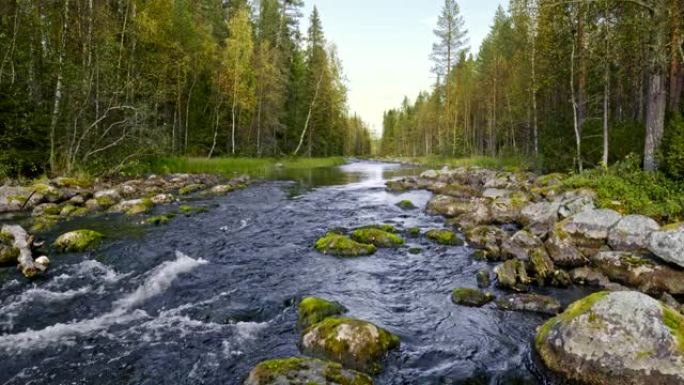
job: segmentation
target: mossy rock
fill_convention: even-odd
[[[376,249],[375,245],[359,243],[346,236],[332,232],[328,232],[324,237],[318,239],[315,244],[316,250],[324,254],[327,254],[344,257],[353,257],[369,255],[375,253]]]
[[[358,242],[366,244],[371,244],[377,247],[385,248],[403,245],[404,241],[401,237],[391,232],[389,232],[376,228],[361,228],[352,232],[352,239]]]
[[[106,209],[113,206],[117,204],[118,202],[115,198],[109,195],[104,195],[94,198],[94,199],[99,207],[103,209]]]
[[[491,293],[482,291],[477,289],[467,288],[457,288],[452,291],[451,299],[454,304],[466,306],[471,307],[480,307],[494,300],[495,296]]]
[[[419,247],[411,247],[413,248],[409,248],[408,251],[411,254],[416,255],[422,253],[423,249]]]
[[[365,374],[344,368],[338,363],[311,358],[295,357],[262,361],[250,373],[243,385],[358,385],[373,385],[372,379]]]
[[[349,318],[329,317],[305,330],[302,336],[300,345],[304,354],[323,359],[331,360],[339,363],[348,368],[375,375],[383,370],[382,361],[392,349],[398,348],[400,343],[399,338],[386,330],[368,322]]]
[[[420,228],[416,227],[413,227],[409,229],[408,232],[411,237],[416,237],[420,236],[421,232]]]
[[[323,299],[315,297],[306,297],[299,303],[298,310],[299,315],[298,326],[305,329],[331,316],[341,315],[347,311],[347,310],[344,306],[337,302],[333,302]]]
[[[192,206],[188,205],[182,205],[178,207],[178,209],[180,212],[182,214],[186,216],[191,216],[195,211],[195,210]]]
[[[484,270],[479,270],[476,274],[476,280],[478,284],[478,287],[483,288],[488,288],[491,284],[491,276],[489,271],[482,269]]]
[[[404,210],[413,210],[417,208],[413,203],[412,201],[408,200],[402,200],[395,205]]]
[[[40,194],[47,198],[48,201],[53,202],[61,199],[62,195],[61,191],[57,188],[48,184],[44,183],[35,183],[31,188],[38,194]]]
[[[171,213],[167,213],[169,214],[166,214],[155,216],[149,218],[144,222],[147,224],[156,226],[165,225],[169,223],[175,216],[175,214]]]
[[[59,222],[61,218],[57,215],[44,215],[39,217],[34,218],[30,231],[34,233],[36,232],[40,232],[49,230],[55,226]]]
[[[435,229],[427,231],[426,235],[427,238],[434,242],[442,245],[455,246],[460,246],[464,244],[463,240],[460,239],[453,231],[442,229]]]
[[[82,217],[87,216],[90,212],[90,210],[88,208],[84,207],[77,207],[76,209],[70,212],[69,217]]]
[[[77,230],[63,234],[57,238],[53,245],[58,252],[81,252],[96,248],[104,237],[104,235],[95,231],[89,230]]]
[[[376,229],[384,231],[390,233],[398,233],[398,230],[394,226],[387,224],[371,224],[373,225],[369,225],[358,228],[359,229]]]
[[[20,253],[19,249],[9,244],[5,244],[4,242],[0,244],[0,266],[12,264],[17,264],[17,258],[19,257]]]
[[[68,205],[63,206],[59,213],[59,215],[63,217],[67,217],[71,216],[72,213],[78,209],[76,206],[70,204],[66,204]]]
[[[75,177],[59,177],[55,179],[54,178],[54,182],[57,186],[71,188],[69,187],[87,188],[92,186],[92,182],[89,178]]]
[[[178,195],[188,195],[197,192],[206,188],[206,186],[202,184],[190,184],[179,189],[178,193],[180,194]]]

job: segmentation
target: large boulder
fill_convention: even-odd
[[[462,199],[469,199],[475,197],[479,195],[479,191],[471,186],[459,184],[436,184],[434,187],[429,189],[435,193]]]
[[[527,202],[527,201],[517,199],[513,197],[500,197],[491,201],[490,206],[493,222],[501,224],[506,224],[515,222],[518,218],[522,209]]]
[[[368,322],[349,318],[329,317],[305,330],[302,336],[300,345],[304,354],[323,359],[331,360],[339,363],[348,368],[371,374],[376,374],[382,371],[382,361],[391,349],[398,348],[400,343],[399,338],[386,330]]]
[[[462,214],[453,219],[452,223],[461,229],[467,229],[478,226],[491,224],[494,222],[494,218],[491,209],[484,201],[478,200],[473,200],[469,211]]]
[[[597,269],[611,280],[637,289],[650,294],[661,294],[665,292],[675,295],[680,295],[684,294],[684,271],[678,270],[665,265],[656,264],[654,261],[628,252],[602,252],[592,257],[592,263]]]
[[[656,221],[648,217],[640,215],[630,215],[624,217],[609,231],[608,238],[608,244],[613,250],[624,251],[643,252],[647,251],[649,237],[652,232],[659,230],[660,227]]]
[[[95,192],[94,197],[94,203],[91,202],[89,206],[105,209],[115,205],[122,199],[121,195],[118,190],[114,189],[108,189]]]
[[[588,260],[576,246],[572,238],[557,225],[556,225],[545,243],[547,251],[550,257],[557,266],[568,268],[584,266],[588,263]]]
[[[585,255],[592,254],[594,250],[598,250],[605,246],[607,241],[609,231],[621,220],[621,215],[613,210],[607,209],[601,209],[599,210],[589,210],[583,211],[561,222],[560,228],[571,237],[577,246],[584,250]]]
[[[484,292],[480,290],[476,289],[468,288],[457,288],[452,291],[451,299],[454,304],[472,307],[480,307],[490,302],[495,298],[493,294],[488,292]]]
[[[530,203],[522,208],[518,216],[518,222],[535,235],[543,238],[549,233],[558,219],[558,211],[560,207],[560,204],[556,202],[539,202],[537,203]]]
[[[63,234],[56,239],[53,245],[57,251],[64,252],[80,252],[93,249],[98,246],[101,241],[104,237],[101,233],[90,230],[77,230]]]
[[[436,195],[427,203],[427,212],[431,214],[436,214],[448,217],[455,217],[468,212],[472,210],[473,206],[472,202],[468,200],[460,199],[444,195]]]
[[[298,320],[298,326],[302,328],[306,328],[327,318],[332,316],[341,315],[347,311],[347,310],[342,304],[315,297],[306,297],[299,303],[298,310],[299,317]]]
[[[498,299],[496,302],[497,307],[502,310],[519,311],[534,312],[546,314],[555,315],[559,313],[561,308],[560,302],[553,297],[535,294],[512,294]]]
[[[681,267],[684,267],[684,229],[679,229],[674,231],[658,231],[651,233],[648,239],[648,249],[659,258],[667,262],[675,264]]]
[[[502,246],[509,235],[499,227],[491,226],[479,226],[470,229],[465,232],[466,239],[471,246],[482,250],[486,260],[501,260],[503,256],[502,250]]]
[[[332,232],[328,232],[325,236],[318,239],[315,244],[315,248],[321,253],[344,257],[355,257],[373,254],[376,250],[375,245],[359,243],[353,240],[347,236]]]
[[[494,272],[497,277],[497,283],[500,287],[516,291],[523,292],[529,290],[530,279],[527,274],[526,268],[524,262],[516,259],[511,259],[495,267]]]
[[[317,384],[340,385],[373,385],[372,379],[365,374],[344,368],[338,363],[311,358],[294,357],[292,358],[276,359],[264,361],[260,363],[250,372],[248,377],[243,384],[246,385],[308,385]]]
[[[353,231],[351,236],[353,240],[365,244],[371,244],[377,247],[384,248],[399,246],[404,244],[404,240],[396,234],[379,228],[371,227],[365,227]]]
[[[559,207],[558,214],[561,219],[564,219],[587,210],[591,210],[595,208],[595,202],[597,195],[593,190],[583,189],[568,191],[555,198],[554,201],[559,203]]]
[[[644,294],[636,292],[599,292],[574,303],[563,313],[545,323],[538,331],[535,341],[535,346],[545,364],[551,369],[572,380],[592,385],[620,384],[625,385],[667,385],[684,383],[684,317],[673,309]]]
[[[155,204],[150,199],[145,198],[141,199],[125,200],[120,202],[109,208],[109,212],[118,213],[124,213],[131,216],[140,214],[148,212]]]
[[[17,211],[21,210],[22,207],[31,193],[31,190],[24,187],[20,187],[3,185],[4,186],[0,186],[0,213]]]

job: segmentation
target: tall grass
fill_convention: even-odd
[[[500,170],[513,171],[528,170],[532,168],[532,164],[530,160],[524,157],[499,157],[477,156],[462,158],[455,158],[432,156],[422,157],[404,158],[405,161],[422,165],[433,168],[439,168],[446,166],[451,168],[460,167],[479,167]]]
[[[286,158],[282,159],[268,158],[215,158],[211,159],[203,158],[162,158],[150,161],[140,172],[148,172],[161,174],[176,173],[215,173],[230,176],[237,174],[246,174],[254,176],[263,175],[276,168],[281,167],[287,169],[302,169],[307,168],[330,167],[341,165],[345,163],[344,157],[330,157],[328,158]]]

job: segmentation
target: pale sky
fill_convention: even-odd
[[[383,111],[399,106],[405,95],[412,99],[422,90],[428,89],[436,81],[430,70],[432,66],[429,57],[435,39],[433,31],[444,0],[306,0],[305,18],[302,22],[302,29],[308,28],[308,18],[314,5],[319,8],[326,38],[337,45],[349,89],[349,100],[350,112],[356,112],[368,123],[377,135],[381,133]],[[507,0],[458,0],[469,33],[471,52],[475,52],[488,32],[498,5],[508,6]]]

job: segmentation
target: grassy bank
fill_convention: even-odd
[[[285,169],[300,169],[337,166],[345,163],[344,157],[330,157],[328,158],[286,158],[282,159],[270,158],[215,158],[211,159],[201,158],[163,158],[150,161],[137,171],[137,173],[154,173],[158,174],[177,173],[215,173],[230,176],[237,174],[245,174],[255,176],[261,175],[277,167],[281,167]]]
[[[523,157],[498,157],[476,156],[464,158],[455,158],[431,156],[425,157],[414,157],[398,158],[397,160],[404,162],[422,165],[431,168],[440,168],[447,166],[451,168],[462,167],[479,167],[498,170],[513,171],[528,170],[532,168],[532,162]]]

